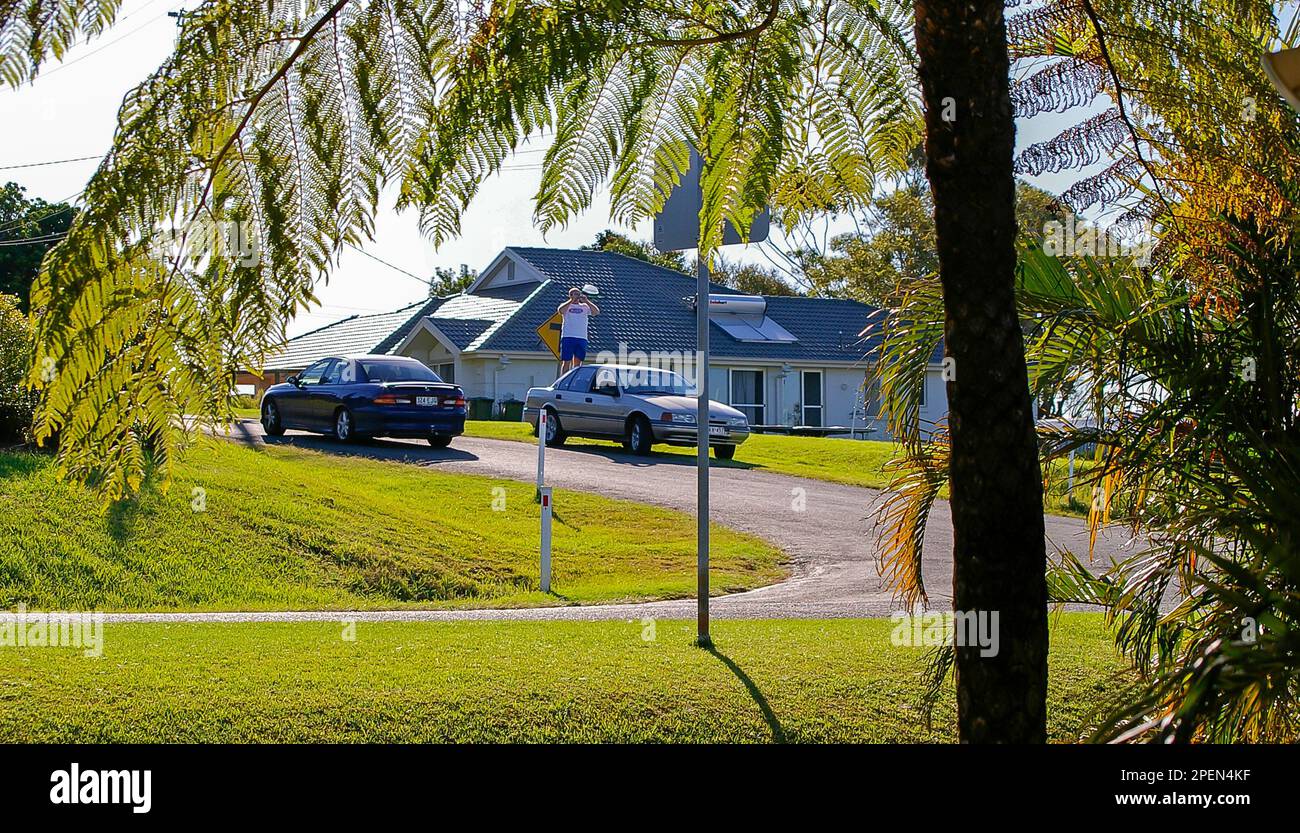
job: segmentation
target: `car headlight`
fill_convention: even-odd
[[[747,420],[744,416],[732,418],[728,419],[728,424],[732,426],[743,426],[747,425]]]
[[[665,416],[669,418],[673,423],[688,424],[696,424],[696,418],[694,414],[688,413],[665,412]]]

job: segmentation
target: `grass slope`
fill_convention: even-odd
[[[24,603],[33,608],[124,610],[231,610],[510,606],[658,599],[694,595],[695,521],[685,514],[568,491],[556,491],[553,559],[555,596],[538,591],[538,512],[531,485],[284,448],[257,450],[209,439],[188,451],[167,494],[151,493],[104,513],[90,494],[59,481],[47,456],[0,453],[0,610]],[[717,527],[713,533],[713,592],[729,592],[772,583],[784,575],[781,552],[761,540]]]
[[[103,657],[90,659],[75,649],[0,648],[0,742],[401,742],[410,741],[931,742],[955,739],[952,694],[941,703],[931,728],[919,716],[921,649],[890,646],[888,620],[715,622],[716,654],[692,647],[693,622],[356,623],[355,641],[346,641],[338,624],[106,624]],[[1054,616],[1049,693],[1049,734],[1056,741],[1074,741],[1090,726],[1090,715],[1123,668],[1096,613]]]
[[[738,449],[736,458],[730,461],[713,459],[712,466],[732,468],[756,468],[789,475],[877,489],[887,488],[893,476],[885,467],[888,462],[900,454],[900,446],[890,442],[854,440],[838,437],[813,437],[770,434],[754,434]],[[1065,468],[1054,464],[1052,484],[1046,495],[1046,511],[1055,514],[1086,516],[1091,486],[1081,481],[1088,465],[1080,461],[1076,470],[1076,483],[1072,500],[1066,496]],[[520,422],[493,421],[467,421],[466,436],[537,443],[530,425]],[[571,437],[565,445],[617,447],[616,442]],[[655,452],[694,456],[695,448],[655,445]]]

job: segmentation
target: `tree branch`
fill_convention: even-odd
[[[1156,194],[1164,204],[1170,219],[1176,221],[1171,204],[1161,188],[1159,178],[1149,160],[1143,155],[1140,144],[1141,140],[1135,126],[1129,116],[1125,105],[1123,89],[1118,73],[1110,56],[1100,18],[1090,0],[1081,0],[1081,4],[1095,32],[1101,57],[1115,85],[1116,100],[1120,118],[1129,132],[1138,161],[1151,179]]]
[[[642,42],[637,46],[670,47],[692,47],[717,44],[739,40],[749,39],[763,32],[774,23],[779,12],[780,0],[772,0],[769,10],[765,18],[755,26],[748,29],[720,33],[709,37],[681,39],[663,38],[656,38]]]

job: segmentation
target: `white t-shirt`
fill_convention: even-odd
[[[578,303],[569,306],[563,314],[561,338],[580,338],[586,340],[588,336],[588,324],[591,310],[584,304]]]

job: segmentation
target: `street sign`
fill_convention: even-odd
[[[659,214],[654,219],[653,232],[654,246],[661,251],[673,251],[698,248],[699,216],[703,205],[699,177],[701,162],[699,154],[692,149],[690,167],[670,194]],[[770,230],[770,209],[765,209],[754,216],[747,242],[760,242],[767,238]],[[728,224],[724,232],[723,245],[732,245],[746,242],[732,225]]]
[[[541,340],[558,361],[560,358],[560,342],[562,327],[562,317],[560,313],[556,312],[538,327],[536,331]]]

